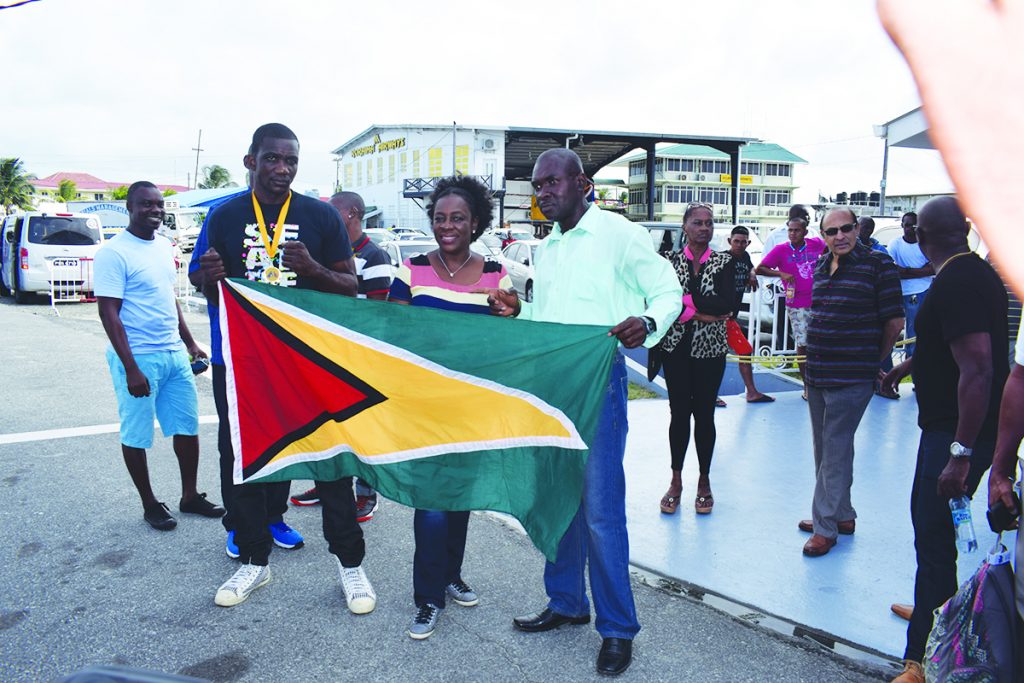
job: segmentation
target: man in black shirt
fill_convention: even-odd
[[[955,198],[942,196],[927,203],[918,216],[917,239],[937,274],[916,318],[917,347],[913,356],[885,375],[882,385],[893,391],[901,378],[913,372],[916,387],[921,435],[911,502],[917,562],[914,605],[908,630],[904,672],[895,680],[904,683],[924,682],[921,667],[926,642],[933,623],[933,612],[957,591],[955,532],[948,503],[951,498],[971,497],[992,461],[1002,389],[1008,374],[1008,301],[1004,285],[989,264],[970,251],[967,240],[968,224]]]
[[[209,303],[218,305],[217,281],[235,276],[278,286],[292,286],[352,296],[356,295],[356,279],[350,242],[337,210],[328,204],[290,191],[298,166],[299,145],[294,132],[280,124],[266,124],[255,131],[250,148],[243,161],[251,176],[252,192],[231,199],[212,211],[206,227],[210,249],[200,257],[200,267],[193,275],[193,282],[201,283]],[[274,485],[252,483],[233,486],[229,510],[234,519],[237,550],[242,566],[216,593],[215,604],[232,607],[248,598],[252,591],[271,581],[268,563],[272,543],[280,541],[270,532],[272,502],[269,498],[280,495]],[[348,608],[355,613],[372,612],[377,598],[361,566],[365,551],[362,533],[356,520],[351,478],[328,482],[317,482],[323,505],[323,526],[330,552],[336,557]]]
[[[736,300],[733,309],[733,319],[737,318],[744,293],[751,290],[754,294],[751,298],[751,307],[758,305],[756,295],[758,287],[758,282],[753,272],[754,267],[747,249],[750,243],[749,230],[744,226],[740,225],[733,228],[728,242],[730,246],[729,250],[723,252],[732,256],[735,264],[735,282]],[[746,401],[750,403],[761,403],[774,402],[774,398],[758,391],[754,382],[751,362],[741,360],[738,365],[739,372],[744,383],[746,392]]]

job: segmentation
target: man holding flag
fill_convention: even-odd
[[[211,213],[207,226],[210,249],[200,258],[199,280],[210,303],[219,304],[217,283],[227,277],[243,278],[276,286],[311,289],[350,296],[356,295],[356,279],[351,247],[338,212],[332,206],[290,191],[297,170],[299,145],[295,134],[282,124],[265,124],[256,130],[244,162],[252,177],[252,192],[231,199]],[[235,487],[232,513],[236,522],[235,539],[242,567],[216,592],[215,604],[232,607],[248,598],[252,591],[270,581],[268,562],[273,539],[268,518],[268,495],[273,495],[272,484],[248,483]],[[361,566],[365,550],[362,533],[356,521],[351,479],[317,482],[323,505],[324,531],[331,552],[336,557],[348,608],[355,614],[373,611],[377,598]],[[265,390],[275,390],[268,379]],[[233,433],[241,429],[238,423],[232,425]]]
[[[589,183],[578,156],[569,149],[551,149],[538,156],[531,181],[542,213],[556,222],[549,237],[537,249],[534,303],[521,302],[515,292],[497,289],[487,290],[493,314],[555,323],[604,325],[626,348],[655,345],[681,312],[682,289],[668,261],[657,255],[646,230],[620,216],[600,209],[588,202]],[[589,574],[596,614],[596,627],[604,640],[596,664],[600,674],[615,675],[625,671],[632,659],[632,639],[639,630],[628,570],[629,554],[625,512],[625,478],[622,464],[626,435],[626,374],[623,356],[617,352],[586,466],[581,505],[559,545],[556,560],[545,565],[544,580],[549,603],[539,614],[514,619],[515,628],[529,632],[547,631],[568,624],[584,624],[590,622],[590,606],[585,590],[584,572],[589,559]]]

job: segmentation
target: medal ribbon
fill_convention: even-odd
[[[261,208],[254,192],[252,194],[252,200],[254,211],[256,217],[261,239],[269,257],[273,259],[277,253],[284,231],[285,220],[290,206],[291,193],[290,190],[288,196],[282,207],[276,223],[273,239],[268,236],[267,227]]]

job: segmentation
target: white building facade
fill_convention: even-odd
[[[460,127],[429,125],[391,125],[387,126],[372,126],[334,150],[339,168],[339,179],[342,190],[357,192],[368,206],[367,226],[429,228],[429,223],[422,207],[424,197],[429,194],[432,180],[457,173],[477,176],[497,193],[504,189],[504,130],[495,128]]]

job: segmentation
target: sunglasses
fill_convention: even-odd
[[[841,231],[845,234],[852,232],[858,226],[855,223],[847,224],[837,227],[833,227],[821,230],[825,236],[832,237],[836,235]]]
[[[687,208],[704,208],[713,209],[713,204],[706,202],[691,202],[687,204]]]

